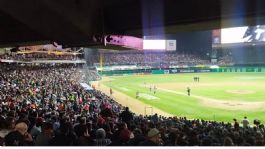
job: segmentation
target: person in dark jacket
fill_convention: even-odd
[[[120,119],[127,124],[128,127],[130,127],[130,123],[133,119],[133,114],[130,112],[128,106],[127,108],[126,106],[125,111],[123,111],[120,115]]]
[[[93,141],[92,141],[90,136],[88,132],[88,129],[86,125],[81,125],[79,128],[80,134],[82,131],[82,134],[78,136],[77,145],[80,146],[91,146],[93,145]]]
[[[48,146],[51,139],[52,139],[53,135],[53,125],[50,123],[47,122],[43,124],[41,130],[42,130],[41,134],[37,136],[35,143],[36,146]]]
[[[49,145],[54,146],[73,146],[75,141],[75,139],[74,141],[70,135],[69,137],[70,131],[70,130],[66,122],[64,125],[63,123],[60,127],[60,132],[57,134],[55,136],[50,142]]]
[[[145,141],[145,138],[141,130],[137,128],[138,129],[136,129],[133,131],[134,137],[133,139],[129,140],[128,145],[131,146],[138,146],[141,142]]]
[[[161,145],[161,136],[159,130],[155,128],[151,129],[148,133],[148,138],[144,141],[140,143],[140,146],[157,146]]]
[[[27,132],[28,128],[28,126],[27,124],[23,122],[18,122],[20,123],[17,123],[15,127],[15,131],[10,132],[10,133],[5,136],[4,141],[6,146],[30,146],[34,145],[34,143],[31,135]]]

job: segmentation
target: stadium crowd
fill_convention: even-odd
[[[128,50],[130,51],[118,52],[102,52],[101,57],[100,58],[100,54],[96,54],[87,61],[92,64],[96,63],[100,63],[100,59],[101,59],[104,65],[130,65],[145,66],[149,66],[159,68],[169,68],[170,66],[183,65],[209,65],[213,64],[222,65],[233,65],[233,61],[231,56],[223,56],[219,58],[217,63],[211,63],[210,58],[203,58],[195,54],[187,54],[176,52],[157,52],[151,51],[153,52],[147,51],[148,52],[142,51],[136,51]],[[13,53],[8,53],[0,55],[0,59],[11,60],[29,61],[32,60],[75,60],[82,59],[81,56],[83,55],[63,55],[51,53],[27,53],[23,54]]]
[[[201,120],[198,119],[190,120],[184,117],[167,117],[156,115],[137,115],[131,112],[128,107],[124,107],[105,94],[97,90],[86,90],[80,86],[80,82],[85,82],[86,75],[81,66],[77,66],[69,64],[51,65],[32,65],[6,64],[1,63],[0,72],[0,141],[1,145],[10,146],[125,146],[210,146],[252,146],[265,145],[264,138],[265,132],[264,125],[257,121],[254,127],[250,127],[247,118],[244,119],[243,127],[240,126],[238,121],[235,119],[233,124],[221,122]]]
[[[23,54],[11,53],[8,53],[0,55],[0,59],[11,60],[19,60],[23,61],[36,60],[77,60],[78,58],[78,56],[76,55],[61,55],[59,54],[55,55],[57,54],[40,53],[29,53]]]
[[[176,52],[152,52],[134,51],[136,52],[129,51],[131,52],[127,52],[111,53],[111,52],[102,54],[104,55],[103,59],[105,64],[113,65],[120,64],[134,64],[138,65],[155,64],[160,64],[162,63],[167,64],[186,65],[195,65],[206,64],[210,64],[210,60],[204,60],[197,56],[189,54],[184,54]]]
[[[132,51],[128,50],[130,51],[116,52],[101,52],[101,54],[95,55],[93,58],[92,63],[100,63],[100,59],[102,59],[103,64],[108,66],[111,65],[130,65],[145,66],[149,66],[159,68],[168,68],[171,66],[180,66],[187,65],[191,66],[200,65],[233,65],[233,61],[232,56],[228,58],[224,56],[220,56],[220,57],[217,62],[211,62],[209,57],[204,57],[197,55],[199,54],[184,53],[173,51],[175,52],[169,51],[164,52],[158,51]]]

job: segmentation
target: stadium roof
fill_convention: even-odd
[[[147,28],[154,28],[163,30],[165,34],[174,33],[178,31],[183,31],[206,30],[227,27],[248,25],[261,24],[265,24],[265,1],[263,0],[29,0],[25,1],[17,0],[0,0],[0,46],[5,47],[9,46],[24,45],[41,44],[50,43],[54,41],[65,46],[94,46],[100,44],[93,41],[93,35],[99,35],[112,34],[131,35],[141,37]]]

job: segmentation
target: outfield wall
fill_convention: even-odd
[[[186,68],[178,68],[160,69],[153,69],[155,68],[149,69],[142,69],[118,70],[104,71],[104,70],[99,72],[100,75],[104,76],[123,75],[142,74],[165,74],[184,73],[198,73],[211,72],[215,73],[216,72],[223,72],[221,73],[230,72],[265,72],[265,67],[222,67],[218,68],[202,67],[188,67]]]
[[[223,67],[225,68],[221,68],[213,70],[213,72],[265,72],[265,67]]]

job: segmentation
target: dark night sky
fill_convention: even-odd
[[[196,32],[180,32],[175,34],[167,35],[166,34],[167,39],[176,39],[177,41],[177,50],[180,51],[185,51],[187,52],[194,51],[206,52],[212,49],[212,31],[200,31]]]

